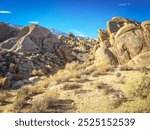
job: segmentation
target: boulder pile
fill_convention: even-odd
[[[54,35],[47,29],[43,27],[36,25],[33,24],[25,27],[17,28],[13,28],[4,23],[0,23],[0,77],[6,77],[10,79],[11,81],[11,87],[16,88],[25,83],[29,82],[30,77],[35,76],[40,76],[48,74],[53,74],[64,67],[67,62],[71,62],[75,58],[72,54],[73,52],[69,45],[63,42],[63,43]]]
[[[100,65],[100,64],[119,65],[126,65],[129,67],[133,68],[150,67],[150,21],[146,21],[142,23],[127,19],[123,18],[115,17],[107,23],[107,30],[99,30],[98,42],[100,47],[96,50],[95,57],[95,64]]]

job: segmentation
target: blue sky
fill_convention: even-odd
[[[144,21],[145,20],[150,20],[150,0],[0,0],[0,21],[5,22],[22,25],[27,25],[31,23],[37,23],[42,26],[49,28],[53,28],[66,32],[72,32],[79,35],[83,35],[95,38],[97,38],[98,32],[98,28],[106,29],[106,22],[112,18],[112,17],[117,16],[124,17],[136,20],[140,22]]]

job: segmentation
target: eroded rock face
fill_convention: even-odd
[[[67,62],[71,62],[75,58],[72,54],[72,50],[69,46],[69,45],[64,42],[63,43],[54,35],[47,29],[37,25],[31,25],[24,27],[19,28],[17,29],[9,27],[8,25],[4,23],[0,23],[0,76],[3,77],[8,77],[12,82],[11,87],[16,88],[20,87],[23,83],[24,81],[22,80],[27,80],[33,75],[33,71],[36,72],[34,76],[40,75],[40,76],[48,74],[52,74],[56,73],[59,69],[63,69],[65,65]],[[14,32],[16,31],[15,35],[12,35],[12,32]]]
[[[114,56],[117,60],[119,65],[120,64],[127,64],[130,66],[135,66],[140,67],[148,66],[149,63],[150,65],[150,62],[146,57],[148,57],[150,48],[150,21],[146,21],[141,24],[135,21],[123,18],[121,18],[115,17],[107,23],[107,30],[109,35],[107,39],[101,39],[102,42],[99,42],[100,46],[100,48],[103,48],[105,45],[105,50],[109,50]],[[100,53],[99,54],[99,56],[104,55],[105,54],[101,51],[96,51]],[[110,59],[111,59],[112,55],[107,55],[107,60]],[[99,37],[101,37],[103,36],[101,32],[99,32]],[[98,54],[97,55],[96,53],[95,58],[97,59]],[[109,62],[107,63],[112,64],[112,62]],[[100,56],[99,59],[100,60],[102,60]],[[97,50],[102,50],[103,49],[99,49]]]
[[[10,50],[17,53],[28,53],[37,54],[45,52],[50,52],[54,53],[57,51],[61,51],[59,52],[63,54],[58,54],[63,56],[64,60],[68,60],[69,61],[74,58],[72,57],[70,52],[72,51],[71,48],[70,49],[66,43],[62,44],[60,40],[47,29],[37,25],[31,24],[33,25],[28,26],[18,29],[19,30],[19,34],[12,38],[2,42],[0,45],[1,48],[5,49]],[[64,52],[61,50],[56,50],[59,49],[60,48],[65,48],[65,52]],[[5,34],[4,32],[3,34]],[[59,48],[58,47],[59,45]]]
[[[139,54],[143,51],[146,50],[146,42],[144,36],[143,30],[140,28],[139,27],[128,24],[129,25],[126,25],[119,30],[116,34],[115,39],[115,43],[114,47],[117,53],[118,58],[120,59],[120,63],[123,64],[127,63],[128,61],[129,60],[130,60]],[[125,60],[128,59],[127,61]]]
[[[98,37],[98,41],[101,42],[108,39],[109,35],[107,31],[99,29],[98,28],[98,33],[99,33]]]
[[[128,66],[132,68],[140,68],[144,66],[145,67],[150,67],[150,52],[146,52],[142,53],[136,56],[131,60],[127,63]]]
[[[114,17],[109,21],[107,23],[107,30],[109,34],[115,33],[121,28],[125,25],[128,24],[133,24],[139,26],[137,25],[141,25],[137,22],[129,19],[118,17]]]
[[[150,21],[146,21],[141,24],[141,25],[144,31],[144,37],[147,44],[147,48],[150,48]]]

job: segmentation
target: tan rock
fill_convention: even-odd
[[[109,34],[116,33],[119,29],[123,27],[124,25],[129,24],[139,25],[139,23],[133,20],[128,19],[119,17],[113,17],[112,20],[108,21],[107,24],[107,30]]]
[[[146,52],[142,53],[133,58],[132,60],[128,62],[128,66],[132,68],[136,68],[147,67],[149,66],[150,68],[150,52]]]
[[[139,27],[136,26],[132,24],[127,24],[129,25],[126,25],[119,30],[115,36],[115,43],[114,47],[121,62],[121,64],[125,64],[129,59],[131,59],[137,55],[141,53],[141,52],[146,50],[146,42],[145,42],[143,30]]]
[[[144,36],[147,43],[147,46],[146,44],[148,51],[150,48],[150,21],[146,21],[141,24],[141,25],[144,31]]]
[[[95,64],[98,65],[104,64],[107,65],[117,65],[118,63],[117,59],[115,57],[111,51],[109,49],[100,47],[101,48],[98,48],[95,54]]]
[[[101,42],[107,40],[109,36],[108,32],[104,30],[98,29],[98,41]]]

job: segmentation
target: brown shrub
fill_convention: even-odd
[[[77,89],[81,87],[81,85],[77,83],[65,82],[63,85],[62,83],[61,90],[70,90]]]
[[[25,87],[23,87],[17,91],[15,102],[12,108],[12,111],[18,112],[19,111],[26,105],[27,101],[29,98],[29,89]]]
[[[0,88],[3,89],[8,89],[10,86],[10,80],[6,77],[4,78],[0,78]]]
[[[118,71],[116,74],[116,77],[120,77],[121,75],[120,71],[119,73]]]
[[[148,98],[144,100],[138,97],[137,96],[134,100],[122,103],[123,104],[112,112],[127,113],[149,113],[150,111],[150,106],[149,108],[150,104],[150,97],[148,97]]]
[[[48,92],[43,94],[42,94],[34,98],[33,102],[32,100],[32,105],[31,112],[40,112],[41,113],[48,112],[49,109],[53,108],[54,105],[57,101],[59,97],[59,94],[55,92],[51,91]]]
[[[127,81],[123,90],[127,96],[132,98],[137,97],[142,98],[140,99],[147,98],[150,94],[150,77],[148,75],[141,73],[137,74],[134,74],[129,77]]]
[[[6,102],[8,97],[6,96],[8,96],[7,93],[1,92],[0,93],[0,104],[2,105],[6,103],[4,102]]]

